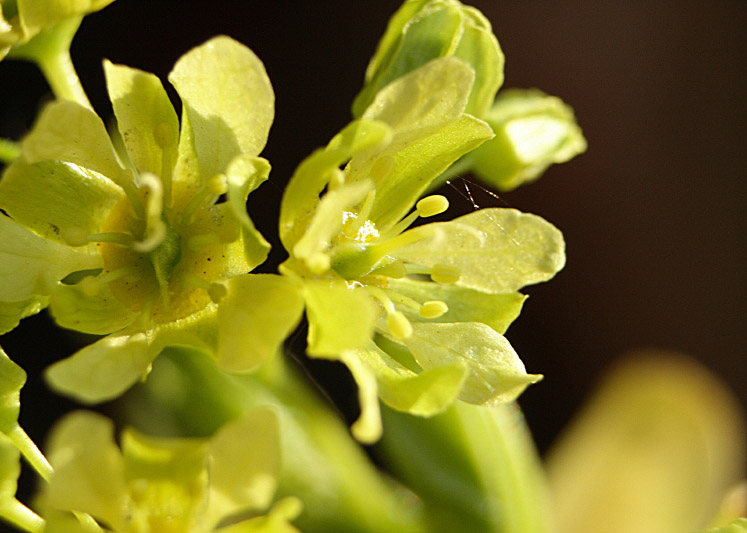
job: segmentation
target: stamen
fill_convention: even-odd
[[[166,225],[162,219],[163,205],[163,190],[161,182],[156,176],[150,173],[144,173],[140,176],[142,185],[148,188],[150,192],[147,200],[146,211],[146,238],[142,241],[134,243],[133,248],[139,252],[146,253],[155,249],[165,239],[167,230]]]
[[[208,204],[212,204],[215,198],[227,192],[227,183],[225,175],[219,174],[208,180],[205,184],[186,205],[182,212],[182,222],[186,224],[192,223],[194,215],[198,208]]]
[[[68,228],[64,228],[61,232],[61,237],[69,246],[76,247],[84,246],[89,244],[88,233],[84,228],[76,227],[70,227]]]
[[[331,265],[331,261],[329,256],[321,252],[316,252],[309,257],[304,260],[306,264],[313,274],[321,274],[325,272],[330,269]]]
[[[99,276],[96,280],[99,283],[109,283],[117,280],[129,275],[135,276],[139,273],[139,269],[132,265],[116,269]]]
[[[330,178],[328,184],[328,190],[332,191],[341,187],[345,182],[345,177],[343,171],[338,168],[334,168],[330,174]]]
[[[375,197],[375,190],[371,190],[366,196],[360,210],[357,214],[352,222],[346,227],[344,229],[345,234],[354,240],[358,235],[359,231],[363,224],[367,221],[371,211]]]
[[[154,137],[156,142],[162,151],[161,157],[162,161],[161,170],[161,180],[163,187],[164,205],[170,206],[171,202],[172,176],[171,157],[172,146],[169,143],[169,129],[166,123],[161,123],[155,128]]]
[[[108,243],[119,244],[125,246],[131,246],[135,240],[132,234],[117,232],[108,232],[106,233],[101,233],[88,235],[86,238],[88,242],[100,243]]]
[[[448,311],[448,307],[445,302],[436,300],[437,301],[430,301],[424,302],[420,308],[419,313],[421,317],[428,319],[438,318],[444,314]]]
[[[387,324],[392,334],[401,339],[409,338],[413,332],[412,325],[402,312],[397,311],[388,315],[386,319]]]
[[[441,195],[433,195],[426,197],[417,202],[416,209],[421,217],[425,218],[437,215],[444,212],[448,209],[449,205],[448,199]]]
[[[128,199],[133,211],[135,218],[141,220],[145,219],[146,215],[146,211],[142,202],[132,181],[129,181],[121,185]]]
[[[437,283],[450,284],[457,282],[460,277],[460,271],[456,268],[441,264],[436,264],[433,268],[430,274],[431,279]]]
[[[211,299],[214,303],[219,303],[227,294],[228,290],[225,284],[220,282],[213,282],[207,290],[209,295]]]
[[[402,260],[395,260],[373,271],[372,274],[384,276],[391,278],[398,279],[404,278],[407,274],[407,270],[405,264]]]

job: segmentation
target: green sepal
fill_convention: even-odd
[[[170,182],[171,174],[176,163],[179,134],[179,122],[173,107],[160,81],[155,75],[122,65],[116,65],[105,59],[104,69],[108,91],[119,130],[130,160],[139,172],[148,172],[161,177],[165,184]]]
[[[53,291],[49,301],[50,311],[58,326],[94,335],[104,335],[121,330],[133,322],[137,315],[125,307],[112,293],[109,284],[87,279],[83,282],[75,285],[58,284]]]
[[[245,372],[255,369],[277,353],[287,335],[293,330],[301,319],[304,303],[300,287],[291,278],[265,274],[254,275],[248,274],[230,279],[226,284],[227,294],[220,302],[217,315],[218,329],[218,342],[217,357],[219,365],[225,370],[236,372]]]
[[[189,51],[178,60],[169,76],[169,80],[176,89],[185,108],[202,176],[205,180],[224,172],[235,157],[243,154],[257,156],[264,148],[274,116],[274,92],[262,63],[250,49],[227,36],[218,36]]]
[[[510,402],[520,395],[527,386],[540,380],[543,376],[527,374],[524,365],[505,337],[499,334],[483,323],[412,323],[413,331],[412,335],[402,341],[412,353],[414,358],[423,369],[437,368],[460,360],[468,366],[468,373],[458,399],[475,404],[496,404]]]
[[[497,135],[469,154],[472,171],[488,184],[504,191],[511,190],[522,184],[537,179],[551,164],[566,162],[586,150],[587,143],[575,119],[573,110],[559,99],[545,94],[537,90],[522,90],[514,89],[501,92],[484,118]]]
[[[0,301],[0,336],[14,329],[20,322],[23,319],[38,313],[48,305],[49,300],[49,296],[34,296],[25,300],[13,302],[4,302]]]
[[[47,239],[66,244],[64,237],[66,230],[74,229],[89,235],[101,232],[105,218],[117,202],[124,197],[123,191],[107,178],[77,165],[56,161],[45,161],[34,164],[17,161],[7,168],[0,183],[0,207],[15,220]],[[82,250],[93,252],[95,245],[89,245]]]
[[[430,267],[446,265],[459,271],[457,285],[487,293],[499,294],[514,292],[522,287],[551,279],[565,265],[565,244],[561,232],[551,224],[536,215],[522,213],[514,209],[498,208],[488,208],[473,212],[448,222],[433,223],[411,230],[423,234],[423,239],[396,250],[392,255],[405,261]]]
[[[93,111],[76,103],[68,101],[56,101],[46,106],[37,120],[32,130],[22,142],[22,156],[29,164],[49,160],[57,160],[75,164],[101,174],[121,186],[131,182],[131,174],[121,167],[103,122]]]
[[[389,279],[389,288],[398,293],[413,299],[421,303],[434,300],[442,301],[448,305],[448,312],[434,319],[424,319],[417,311],[403,305],[401,309],[411,321],[442,322],[482,322],[501,334],[505,333],[509,326],[519,315],[527,296],[517,292],[512,292],[501,294],[490,294],[466,288],[456,285],[449,285],[404,278],[400,279]]]

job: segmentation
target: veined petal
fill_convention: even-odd
[[[388,279],[389,288],[401,294],[420,302],[436,300],[445,302],[448,307],[448,311],[434,320],[422,318],[417,311],[403,305],[402,310],[411,321],[464,322],[481,322],[488,325],[497,332],[503,334],[509,326],[520,314],[523,304],[527,297],[517,292],[511,292],[503,294],[490,294],[462,287],[455,284],[449,285],[403,278],[404,279]]]
[[[527,374],[523,364],[507,340],[488,326],[480,323],[454,323],[450,324],[412,323],[413,334],[402,341],[410,350],[418,364],[425,369],[436,368],[457,361],[463,361],[468,366],[468,373],[459,398],[469,403],[479,404],[488,403],[505,403],[513,400],[520,395],[527,386],[540,380],[542,376]]]
[[[116,530],[121,531],[126,527],[124,514],[127,506],[127,489],[124,477],[124,465],[121,453],[114,441],[112,422],[97,413],[78,411],[67,416],[55,427],[50,438],[48,455],[54,470],[50,483],[44,488],[44,502],[59,510],[86,512]]]
[[[38,313],[48,305],[49,297],[45,296],[34,296],[26,300],[11,302],[6,302],[0,301],[0,336],[12,330],[19,324],[20,320]]]
[[[309,324],[308,343],[308,353],[313,356],[320,357],[338,358],[343,351],[364,346],[370,340],[379,311],[365,290],[350,288],[344,283],[319,282],[305,282],[303,290]]]
[[[104,61],[104,68],[109,95],[117,121],[118,127],[130,158],[136,169],[141,172],[150,172],[163,178],[165,173],[170,177],[176,162],[179,136],[179,125],[176,113],[160,81],[155,75],[125,66]]]
[[[0,432],[0,502],[11,500],[15,498],[17,489],[17,481],[21,471],[20,456],[20,452],[9,438]]]
[[[300,321],[303,310],[303,299],[299,286],[289,278],[266,274],[256,275],[249,274],[235,277],[227,282],[227,294],[218,304],[218,345],[217,356],[219,364],[223,369],[235,372],[244,372],[254,369],[276,354],[286,337]]]
[[[545,281],[553,277],[565,264],[565,244],[560,231],[540,217],[522,213],[514,209],[490,208],[477,211],[448,222],[433,223],[410,231],[426,233],[423,239],[396,250],[393,255],[408,262],[431,267],[440,264],[455,268],[459,271],[458,285],[488,293],[510,293],[526,285]]]
[[[100,283],[92,280],[84,279],[81,283],[74,285],[58,284],[53,291],[49,302],[51,314],[59,326],[95,335],[104,335],[121,330],[133,322],[138,315],[125,307],[113,294],[108,283]]]
[[[71,229],[88,234],[99,233],[109,212],[124,195],[121,189],[109,180],[96,173],[74,164],[57,161],[47,161],[31,164],[16,160],[6,171],[0,183],[0,207],[15,220],[45,238],[62,243],[66,242],[64,238],[66,231]],[[93,244],[87,250],[93,252]]]
[[[7,433],[12,429],[17,426],[20,409],[20,392],[26,381],[26,374],[24,370],[10,359],[1,347],[0,349],[0,433]]]
[[[42,112],[32,130],[22,142],[22,155],[27,162],[32,163],[49,160],[57,160],[72,163],[94,171],[110,179],[119,185],[123,185],[131,180],[129,173],[119,165],[113,146],[101,119],[91,110],[71,101],[56,101],[46,106]]]
[[[32,35],[67,18],[82,15],[99,10],[115,0],[17,0],[19,18],[25,34]]]
[[[100,268],[100,258],[96,255],[91,255],[80,253],[68,247],[40,237],[4,215],[0,215],[0,300],[10,302],[24,301],[34,296],[49,294],[55,283],[72,272]]]
[[[169,81],[174,85],[186,109],[202,174],[205,179],[224,172],[231,161],[240,154],[258,155],[264,147],[274,115],[274,93],[262,63],[250,49],[227,36],[218,36],[195,48],[180,58],[169,76]]]
[[[207,450],[209,483],[205,524],[214,527],[224,518],[242,511],[266,509],[271,503],[277,486],[280,467],[280,437],[277,417],[271,408],[264,407],[255,409],[240,419],[227,423],[210,439]]]
[[[356,382],[358,389],[358,394],[360,409],[360,416],[352,425],[351,430],[355,438],[362,443],[371,444],[377,441],[382,435],[382,424],[376,376],[373,371],[362,362],[356,351],[346,350],[341,355],[341,361],[347,366]]]
[[[285,190],[281,204],[279,233],[282,241],[287,250],[291,250],[295,244],[303,235],[320,200],[319,195],[328,183],[333,172],[339,171],[339,167],[355,155],[369,151],[377,151],[391,141],[391,129],[385,123],[369,120],[358,120],[351,123],[335,136],[325,148],[318,150],[308,157],[299,165]]]

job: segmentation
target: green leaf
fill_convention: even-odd
[[[4,302],[0,301],[0,336],[12,330],[19,324],[20,320],[38,313],[48,305],[49,298],[45,296],[35,296],[26,300],[14,302]]]
[[[472,169],[481,179],[502,190],[511,190],[524,183],[537,179],[552,163],[564,163],[586,150],[586,141],[574,117],[573,110],[559,99],[545,94],[537,90],[520,90],[514,89],[501,92],[492,107],[484,118],[496,134],[495,138],[485,143],[469,155]]]
[[[297,284],[289,278],[272,275],[248,275],[234,277],[227,282],[228,294],[220,301],[217,318],[219,338],[217,356],[220,366],[225,370],[236,372],[244,372],[254,369],[276,354],[286,337],[300,321],[303,310],[303,298]]]
[[[26,301],[35,296],[49,294],[56,283],[72,272],[89,269],[100,268],[100,258],[96,255],[89,255],[77,252],[70,248],[38,236],[6,216],[0,214],[0,293],[5,301],[13,302]]]
[[[523,304],[527,297],[517,292],[513,292],[502,294],[488,294],[459,286],[412,280],[407,278],[397,279],[389,278],[389,288],[420,303],[436,300],[446,302],[449,311],[435,319],[425,319],[416,311],[402,305],[401,309],[411,321],[464,322],[481,322],[489,326],[499,333],[504,334],[510,325],[520,314]]]
[[[469,371],[459,398],[469,403],[478,404],[488,403],[493,404],[510,402],[519,396],[527,386],[540,380],[541,376],[526,373],[523,363],[505,338],[484,324],[478,323],[454,323],[450,324],[430,323],[413,323],[413,334],[402,341],[410,350],[418,364],[424,369],[438,368],[444,365],[460,361],[466,364]]]
[[[160,81],[155,75],[128,67],[104,61],[104,68],[108,91],[119,129],[130,159],[139,172],[149,172],[161,177],[165,183],[169,183],[176,161],[179,136],[179,122],[173,107]]]
[[[93,12],[102,9],[115,0],[17,0],[19,18],[25,34],[29,36],[37,33],[41,30],[68,18]]]
[[[320,282],[306,282],[303,289],[309,326],[308,341],[308,352],[311,356],[337,358],[343,351],[358,348],[366,344],[372,336],[375,322],[380,311],[365,290],[350,288],[344,283]]]
[[[329,181],[333,172],[339,171],[339,167],[356,154],[377,150],[391,141],[391,129],[384,123],[367,120],[357,120],[347,126],[331,140],[327,147],[317,150],[299,165],[284,192],[281,206],[279,231],[281,240],[287,250],[291,250],[304,233],[320,201],[319,196]]]
[[[45,107],[32,130],[22,142],[22,155],[27,162],[34,163],[49,160],[57,160],[75,164],[103,175],[119,185],[123,185],[131,181],[130,173],[119,165],[115,152],[103,122],[93,111],[71,101],[56,101]]]
[[[86,278],[81,283],[74,285],[59,284],[53,291],[49,302],[51,314],[59,326],[94,335],[104,335],[121,330],[133,322],[137,314],[127,309],[113,294],[108,283],[100,283],[91,278]]]
[[[364,114],[364,118],[382,121],[392,127],[394,134],[392,141],[386,148],[375,152],[367,152],[352,160],[347,171],[349,181],[359,181],[370,178],[375,181],[376,197],[369,218],[384,232],[403,217],[434,179],[457,159],[494,135],[486,123],[464,113],[475,73],[468,64],[452,57],[444,57],[433,61],[397,80],[378,93],[374,101]],[[391,161],[392,171],[377,174],[375,165],[382,165],[387,159]]]
[[[18,425],[18,418],[20,410],[20,392],[26,381],[26,374],[24,370],[10,359],[0,347],[0,433],[7,434]]]
[[[226,36],[218,36],[195,48],[180,58],[169,76],[169,81],[174,85],[186,109],[202,174],[205,179],[224,172],[235,157],[243,154],[257,156],[264,147],[274,115],[274,94],[263,65],[253,52],[243,45]]]
[[[226,424],[210,439],[207,451],[207,457],[210,480],[208,498],[208,507],[205,513],[205,522],[213,526],[229,516],[242,511],[264,511],[271,503],[277,486],[280,467],[280,437],[277,416],[271,408],[256,408],[240,419]]]
[[[71,229],[86,234],[100,233],[106,217],[117,202],[124,197],[122,190],[109,180],[98,174],[73,164],[56,161],[45,161],[30,165],[18,160],[7,169],[0,184],[0,207],[15,220],[45,238],[65,244],[64,234]],[[95,252],[95,245],[90,245],[82,250]]]
[[[92,412],[77,411],[65,417],[53,430],[49,444],[49,456],[54,472],[49,483],[44,490],[44,502],[60,510],[84,512],[105,523],[115,531],[126,531],[127,488],[124,476],[124,462],[120,451],[114,441],[112,422],[100,415]]]
[[[510,293],[526,285],[545,281],[553,277],[565,264],[565,244],[560,231],[540,217],[522,213],[514,209],[488,208],[471,213],[448,222],[432,223],[409,231],[423,234],[421,240],[398,249],[391,255],[408,262],[426,266],[446,265],[460,271],[457,285],[489,293]]]

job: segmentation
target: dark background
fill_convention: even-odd
[[[531,372],[546,374],[545,381],[530,388],[520,399],[541,450],[545,449],[584,399],[603,367],[628,350],[641,347],[673,349],[688,353],[723,377],[747,405],[744,320],[747,311],[745,219],[745,82],[747,10],[743,2],[694,0],[611,2],[588,0],[563,2],[473,2],[490,18],[506,56],[506,87],[537,87],[572,104],[589,143],[588,153],[569,163],[550,169],[542,180],[496,199],[478,191],[474,196],[480,206],[509,206],[541,215],[563,230],[567,243],[568,265],[552,282],[530,288],[531,299],[507,335]],[[264,62],[277,94],[276,117],[264,155],[274,164],[270,181],[249,198],[250,215],[276,248],[264,270],[269,272],[284,255],[276,237],[277,211],[283,186],[301,159],[323,144],[350,120],[349,106],[362,83],[364,69],[391,13],[400,5],[396,0],[317,2],[215,0],[211,2],[120,0],[86,19],[73,45],[73,56],[93,104],[104,118],[110,114],[100,61],[105,58],[156,73],[164,80],[178,56],[217,33],[226,33],[251,47]],[[72,404],[46,392],[37,371],[72,352],[79,339],[53,328],[44,313],[23,323],[0,341],[11,357],[29,371],[29,384],[23,392],[22,423],[39,442],[48,424]],[[18,138],[29,126],[49,92],[40,74],[29,64],[5,61],[0,66],[0,136]],[[312,368],[322,383],[340,383],[341,397],[352,391],[347,373],[328,364]],[[453,205],[466,212],[472,207],[457,194],[447,190]]]

